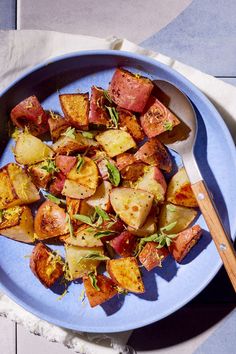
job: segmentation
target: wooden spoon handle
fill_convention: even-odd
[[[236,293],[236,253],[232,243],[228,237],[224,229],[217,211],[211,198],[204,181],[202,180],[192,185],[192,189],[198,202],[201,211],[203,215],[212,237],[216,245],[219,254],[224,264],[226,270]]]

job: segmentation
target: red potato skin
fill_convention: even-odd
[[[39,242],[34,248],[30,258],[30,268],[33,273],[46,288],[50,288],[63,274],[63,268],[62,264],[58,263],[57,263],[55,268],[49,277],[46,272],[47,269],[50,265],[49,258],[51,253],[51,249],[46,246],[41,242]]]
[[[57,155],[55,160],[56,166],[60,169],[62,173],[66,176],[74,166],[76,162],[76,157],[72,156]]]
[[[112,78],[111,82],[109,86],[108,92],[110,96],[115,103],[122,108],[132,111],[137,112],[142,112],[148,100],[152,90],[154,86],[152,82],[148,79],[143,77],[137,76],[121,68],[117,68]]]
[[[48,116],[43,109],[36,96],[33,95],[25,99],[15,106],[11,111],[10,116],[13,123],[19,128],[24,128],[26,125],[28,129],[33,135],[37,136],[44,133],[49,130],[48,121]]]
[[[94,86],[92,86],[91,91],[90,107],[89,116],[89,123],[98,125],[102,125],[107,126],[109,123],[109,115],[105,107],[106,103],[107,105],[108,103],[104,95],[104,90],[101,88]]]
[[[169,245],[169,250],[171,254],[178,263],[180,263],[186,256],[194,245],[195,245],[202,235],[202,230],[200,226],[196,225],[183,231],[179,233],[178,234],[176,238],[174,238],[170,246]]]
[[[140,177],[143,175],[146,164],[142,161],[138,161],[132,154],[128,153],[125,153],[118,155],[116,161],[117,168],[118,168],[120,172],[122,177],[124,180],[135,181]]]
[[[154,242],[147,242],[145,246],[142,250],[139,255],[139,260],[145,268],[149,271],[156,267],[161,267],[162,263],[169,254],[168,249],[164,247],[163,247],[159,249],[156,247],[158,245]]]
[[[66,214],[64,210],[56,204],[48,200],[42,203],[37,212],[34,221],[34,228],[37,235],[39,239],[45,239],[59,236],[68,233],[68,227],[66,219]]]
[[[66,177],[62,172],[59,172],[55,177],[54,181],[51,184],[49,188],[50,193],[56,196],[60,196],[63,189],[65,183]]]
[[[98,286],[100,290],[99,291],[95,289],[92,285],[90,280],[88,276],[84,276],[83,279],[86,295],[90,304],[91,307],[94,307],[103,303],[107,301],[113,297],[117,294],[116,286],[112,279],[100,274],[96,275],[97,281],[97,286]]]
[[[117,106],[117,110],[119,117],[119,125],[120,127],[125,129],[134,139],[137,142],[141,142],[145,137],[145,135],[140,124],[139,123],[135,115],[131,112],[122,108],[118,107]]]
[[[155,166],[154,169],[154,178],[162,187],[165,194],[167,189],[167,184],[164,176],[158,167]]]
[[[113,247],[117,254],[118,254],[123,257],[127,257],[132,256],[136,245],[136,238],[133,234],[128,231],[123,231],[120,235],[114,238],[110,241],[110,245]]]
[[[107,161],[109,161],[111,164],[116,165],[114,161],[112,159],[108,158],[104,159],[105,158],[101,159],[101,160],[97,162],[97,168],[98,166],[99,173],[103,180],[108,180],[109,178],[108,170],[106,166],[107,165]]]
[[[172,161],[170,155],[163,144],[156,138],[151,138],[153,139],[148,140],[145,144],[140,147],[138,151],[134,155],[137,160],[140,160],[150,165],[159,167],[161,169],[167,172],[171,172],[172,168]]]
[[[140,119],[141,125],[146,135],[150,138],[154,137],[168,130],[165,125],[166,122],[171,123],[172,127],[172,128],[180,123],[180,122],[176,116],[170,112],[170,110],[161,103],[156,97],[152,96],[149,99],[144,111],[141,116]]]

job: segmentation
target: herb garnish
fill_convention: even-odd
[[[90,280],[91,284],[95,290],[100,291],[100,289],[97,284],[97,278],[95,274],[96,273],[90,272],[89,271],[88,276]]]
[[[112,99],[111,99],[110,95],[109,95],[107,90],[104,90],[103,93],[105,98],[111,103],[112,103]]]
[[[116,166],[112,164],[108,159],[107,162],[106,166],[108,171],[109,179],[112,184],[113,185],[117,187],[119,185],[120,181],[120,173]]]
[[[97,214],[98,215],[105,221],[109,221],[110,219],[109,215],[103,210],[97,206],[95,206],[95,211]]]
[[[51,173],[58,172],[59,170],[56,166],[55,161],[49,160],[47,160],[41,168],[44,170],[45,170],[49,173]]]
[[[109,113],[111,119],[113,123],[115,128],[117,129],[118,127],[119,116],[117,111],[115,107],[104,106],[107,108],[107,109]]]
[[[46,195],[45,193],[45,197],[49,200],[58,205],[62,203],[62,204],[66,204],[66,201],[62,199],[58,198],[53,195],[49,193],[47,193]]]
[[[94,135],[92,132],[82,131],[81,130],[81,135],[82,133],[83,137],[90,139],[93,139]]]
[[[65,136],[71,139],[74,139],[75,141],[76,137],[75,128],[70,127],[69,126],[65,132],[60,135]]]
[[[170,121],[165,121],[163,124],[164,129],[167,131],[172,131],[173,127],[173,123]]]
[[[84,161],[85,163],[83,156],[82,158],[80,154],[78,154],[77,159],[78,157],[78,161],[76,167],[77,174],[79,172],[81,168],[84,164]]]
[[[74,237],[74,232],[70,216],[67,212],[66,215],[66,220],[68,227],[70,235],[70,237]]]

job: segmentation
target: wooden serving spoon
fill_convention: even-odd
[[[236,291],[236,253],[232,243],[225,230],[221,221],[215,205],[199,170],[193,151],[197,133],[197,119],[193,108],[189,100],[180,90],[170,83],[162,80],[156,80],[155,83],[162,92],[165,95],[170,98],[169,107],[181,120],[182,127],[173,129],[173,133],[167,134],[163,136],[162,141],[179,154],[181,155],[183,162],[185,168],[191,183],[192,189],[199,205],[201,211],[214,241],[218,251],[235,291]]]

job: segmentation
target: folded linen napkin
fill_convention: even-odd
[[[168,57],[161,54],[146,50],[125,39],[119,39],[114,37],[103,39],[93,37],[55,32],[34,30],[22,30],[20,31],[0,31],[0,91],[4,89],[8,84],[28,69],[39,63],[59,55],[82,50],[105,49],[112,49],[129,51],[149,56],[173,68],[185,76],[201,90],[213,103],[221,114],[229,128],[236,143],[236,87],[230,85],[213,77]],[[14,321],[25,326],[30,332],[45,336],[48,340],[59,342],[71,348],[76,352],[89,354],[128,353],[130,349],[125,346],[131,332],[130,331],[116,334],[98,334],[84,333],[67,330],[53,325],[46,322],[29,313],[16,304],[4,294],[0,294],[0,315],[5,316]]]

